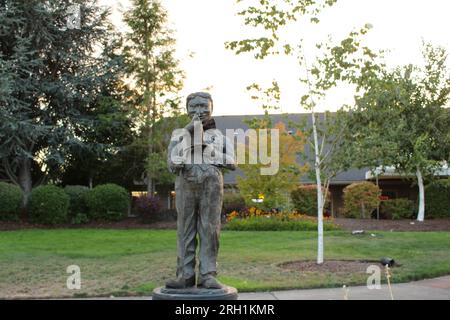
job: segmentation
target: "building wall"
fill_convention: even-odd
[[[379,180],[379,186],[382,191],[382,196],[388,196],[389,199],[396,198],[406,198],[415,201],[417,200],[418,190],[417,186],[408,181],[397,179],[392,179],[390,180]],[[330,185],[331,203],[331,214],[335,217],[343,217],[343,189],[351,183],[342,183],[340,184],[336,184]],[[157,195],[163,200],[164,208],[171,209],[175,209],[175,202],[174,185],[168,185],[166,186],[157,186]],[[224,188],[224,192],[239,192],[236,185],[232,184],[225,184]]]

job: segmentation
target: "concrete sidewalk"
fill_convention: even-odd
[[[396,284],[392,285],[393,296],[395,300],[450,300],[450,275],[442,277],[408,283]],[[267,292],[243,293],[239,293],[239,299],[246,300],[344,300],[344,288],[334,288],[332,289],[320,289],[294,290]],[[348,287],[348,300],[390,300],[391,298],[387,285],[382,285],[380,290],[369,290],[366,286]]]
[[[397,284],[392,285],[393,296],[394,300],[450,300],[450,276],[446,276],[437,278],[407,283]],[[291,290],[267,292],[239,293],[239,300],[344,300],[344,292],[343,288],[333,288],[331,289],[315,289]],[[387,285],[382,285],[380,290],[369,290],[366,286],[348,287],[348,292],[347,296],[348,300],[390,300],[391,298]],[[114,298],[92,298],[96,300],[151,300],[151,297],[116,297]]]

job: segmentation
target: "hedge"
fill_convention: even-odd
[[[413,217],[414,213],[414,201],[404,198],[399,198],[397,199],[391,199],[382,201],[380,205],[380,212],[385,216],[394,220],[403,219],[409,219]]]
[[[112,221],[116,221],[126,217],[130,204],[130,197],[126,189],[116,184],[106,184],[102,185],[98,185],[87,194],[86,198],[86,202],[88,209],[89,218],[96,220],[101,219]]]
[[[67,185],[64,189],[65,193],[69,196],[70,200],[70,205],[68,214],[71,224],[80,224],[89,222],[88,216],[87,214],[88,210],[86,202],[86,198],[90,190],[87,186],[75,185]]]
[[[86,202],[86,198],[87,194],[90,190],[88,187],[79,185],[69,185],[64,188],[65,193],[69,196],[70,200],[69,214],[71,217],[75,216],[80,213],[87,213],[88,210]]]
[[[34,223],[51,224],[57,224],[67,222],[68,212],[70,204],[70,198],[64,191],[62,188],[52,185],[43,185],[45,186],[40,186],[32,190],[29,205],[29,215],[30,221]]]
[[[450,217],[450,178],[446,178],[448,179],[437,180],[426,186],[425,191],[425,213],[426,217],[434,217],[439,218],[446,217]]]
[[[291,192],[291,199],[293,203],[294,209],[301,213],[306,214],[312,216],[317,216],[317,185],[303,185],[305,186],[300,186]],[[330,204],[331,196],[329,191],[326,198],[325,208],[329,208]]]
[[[23,194],[19,186],[3,182],[0,182],[0,220],[10,221],[14,221],[19,219],[19,215]]]

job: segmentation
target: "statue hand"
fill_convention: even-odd
[[[194,124],[196,121],[201,122],[201,121],[198,115],[196,114],[195,114],[188,125],[186,125],[185,129],[186,129],[190,132],[192,132],[194,129]]]

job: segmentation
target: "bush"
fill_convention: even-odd
[[[234,211],[240,212],[244,210],[246,207],[245,201],[243,197],[238,193],[230,192],[226,192],[228,193],[224,193],[223,200],[223,211],[225,215]]]
[[[161,213],[163,205],[161,199],[157,196],[148,195],[144,195],[137,198],[134,204],[134,208],[136,212],[144,223],[153,222],[157,220],[160,213]]]
[[[52,185],[46,185],[44,186],[40,186],[32,190],[29,205],[29,213],[30,221],[35,223],[50,224],[57,224],[67,222],[68,211],[70,204],[70,198],[64,191],[62,188]]]
[[[317,216],[317,185],[303,185],[305,186],[300,186],[291,192],[291,199],[293,203],[294,209],[301,213],[303,213],[312,216]],[[328,191],[326,199],[325,208],[329,208],[330,204],[330,194]]]
[[[69,185],[64,188],[65,193],[69,196],[70,200],[69,213],[69,218],[74,218],[80,214],[87,214],[88,210],[86,202],[86,198],[87,194],[90,190],[89,188],[85,186],[73,185]]]
[[[344,212],[346,216],[354,218],[358,217],[365,218],[370,218],[372,213],[378,206],[380,202],[379,198],[381,194],[380,188],[374,184],[370,182],[360,182],[358,183],[354,183],[344,188],[343,192],[344,194]]]
[[[70,223],[73,224],[77,225],[80,224],[84,224],[89,222],[89,218],[87,214],[83,213],[77,213],[76,215],[71,218]]]
[[[88,208],[89,218],[94,219],[102,219],[110,221],[116,221],[126,217],[130,203],[130,198],[128,193],[124,188],[114,184],[105,184],[97,186],[88,193],[86,197],[86,203]]]
[[[412,217],[414,213],[414,202],[408,199],[404,198],[399,198],[397,199],[393,199],[382,201],[380,205],[380,212],[385,216],[394,220],[403,219],[408,219]]]
[[[425,191],[425,211],[426,217],[437,217],[435,218],[444,217],[450,217],[450,178],[439,180],[426,186]]]
[[[9,221],[14,220],[19,220],[19,214],[21,206],[21,203],[23,196],[21,189],[15,185],[3,182],[0,182],[0,220],[5,220]]]

